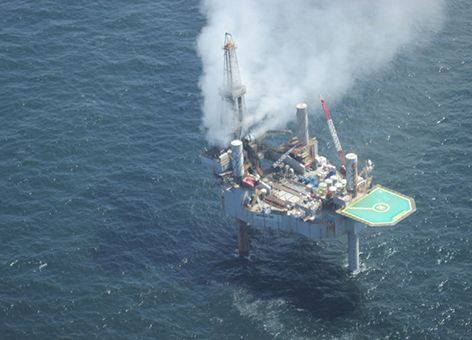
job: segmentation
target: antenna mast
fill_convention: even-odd
[[[246,92],[246,87],[242,85],[236,51],[236,45],[230,33],[226,33],[225,35],[224,48],[224,76],[223,87],[221,91],[221,94],[224,100],[230,104],[232,109],[232,123],[234,134],[234,138],[239,139],[241,138],[242,128],[242,121],[245,109],[245,100],[244,96]]]

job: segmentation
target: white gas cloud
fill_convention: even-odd
[[[280,128],[295,117],[295,106],[299,101],[314,102],[321,94],[330,99],[339,99],[353,84],[355,80],[387,65],[402,48],[409,44],[423,44],[439,28],[443,20],[444,0],[306,0],[241,0],[237,1],[217,0],[202,0],[202,10],[208,20],[198,39],[198,51],[203,63],[203,72],[200,82],[203,98],[203,125],[206,129],[209,143],[223,145],[229,141],[232,129],[230,112],[224,108],[219,92],[223,78],[223,41],[225,32],[231,32],[238,46],[238,56],[242,80],[247,88],[246,100],[247,110],[243,123],[244,130],[252,127],[252,132],[257,135],[269,129]]]

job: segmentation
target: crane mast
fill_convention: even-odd
[[[245,99],[246,87],[242,84],[236,52],[236,45],[230,33],[225,34],[224,48],[224,76],[223,87],[221,90],[222,99],[229,103],[232,111],[232,117],[233,137],[237,139],[241,139],[242,128],[242,124],[245,108]]]
[[[346,168],[346,162],[345,155],[343,150],[331,117],[330,113],[323,97],[321,96],[320,95],[320,99],[325,116],[329,129],[331,135],[337,152],[343,166]]]

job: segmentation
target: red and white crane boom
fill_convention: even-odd
[[[320,99],[325,116],[329,129],[331,135],[337,152],[343,166],[346,168],[346,164],[345,155],[340,142],[329,111],[324,99],[321,95]]]

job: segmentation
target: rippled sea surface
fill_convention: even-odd
[[[472,115],[472,10],[466,0],[448,1],[444,28],[427,44],[404,48],[390,66],[359,82],[332,110],[344,146],[376,162],[376,181],[415,197],[418,211],[395,228],[365,230],[361,235],[362,271],[353,277],[346,272],[345,239],[317,243],[294,237],[283,237],[253,232],[251,261],[235,257],[236,239],[233,222],[222,214],[219,190],[199,160],[199,152],[206,145],[201,128],[201,95],[197,86],[202,66],[195,51],[196,37],[205,23],[197,0],[137,1],[19,1],[0,3],[0,333],[1,339],[192,339],[375,339],[470,339],[472,335]],[[319,136],[323,153],[335,158],[323,117],[315,112],[311,132]]]

